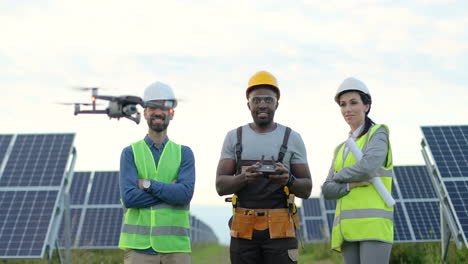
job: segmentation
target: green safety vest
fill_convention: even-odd
[[[341,252],[341,247],[344,240],[349,241],[357,241],[374,240],[393,243],[394,228],[393,217],[393,207],[388,207],[377,191],[373,186],[362,187],[354,188],[346,195],[338,199],[335,212],[335,216],[332,231],[332,238],[331,245],[332,249]],[[391,146],[389,141],[386,165],[377,170],[376,177],[380,178],[390,194],[391,193],[393,170]],[[345,168],[358,162],[350,150],[343,161],[343,155],[345,144],[343,143],[337,147],[336,155],[334,165],[335,172]],[[372,136],[379,127],[383,127],[388,131],[388,127],[384,125],[375,125],[369,129],[367,133],[359,138],[356,142],[357,146],[364,152]]]
[[[175,205],[162,202],[160,204],[145,208],[128,208],[125,213],[125,221],[121,233],[119,244],[120,249],[146,249],[150,247],[160,253],[187,252],[191,252],[190,235],[189,204],[183,205]],[[131,144],[139,179],[151,179],[166,183],[170,183],[175,179],[177,179],[181,161],[181,146],[171,141],[167,142],[161,155],[157,169],[151,151],[144,140]]]

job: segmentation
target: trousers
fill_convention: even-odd
[[[156,255],[140,253],[130,249],[126,249],[124,255],[124,264],[191,264],[191,253],[161,253]]]
[[[347,242],[345,241],[342,246],[342,253],[344,260],[345,264],[374,264],[378,263],[385,264],[389,263],[392,244],[384,242],[378,241],[367,241]]]
[[[298,242],[296,238],[282,238],[272,239],[270,238],[269,229],[264,230],[254,230],[253,233],[252,240],[231,237],[230,250],[230,256],[231,264],[296,264],[298,260]]]

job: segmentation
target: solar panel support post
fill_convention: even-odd
[[[66,192],[64,195],[65,210],[64,210],[65,230],[65,247],[66,251],[65,258],[65,263],[70,264],[71,262],[71,249],[70,251],[71,245],[71,234],[70,229],[71,231],[70,211],[70,199],[69,192]]]
[[[324,230],[323,229],[324,237],[326,242],[331,242],[331,236],[329,227],[330,228],[328,223],[326,210],[324,198],[323,194],[321,193],[319,200],[322,214],[322,218]]]
[[[71,220],[70,197],[70,191],[73,177],[74,169],[75,164],[77,156],[77,152],[74,146],[72,152],[73,157],[69,167],[68,174],[66,178],[66,183],[65,190],[63,195],[64,201],[63,208],[64,206],[64,215],[65,247],[65,263],[70,264],[71,262]]]
[[[303,217],[299,217],[299,220],[301,228],[299,231],[302,237],[305,242],[310,242],[306,240],[309,238],[307,236],[305,220],[304,218],[305,218],[304,210],[303,206],[302,206],[298,208],[298,214],[300,210],[302,212],[298,215]]]
[[[427,171],[430,176],[435,190],[438,196],[440,201],[441,215],[440,227],[441,233],[441,239],[442,247],[444,247],[443,237],[448,235],[443,234],[447,228],[447,226],[451,233],[450,238],[452,236],[458,250],[462,249],[462,244],[461,231],[457,227],[455,219],[450,210],[450,205],[449,200],[442,181],[438,174],[436,169],[432,162],[426,149],[427,144],[424,138],[421,142],[422,147],[421,151],[426,164]],[[442,249],[442,255],[447,254],[446,250]],[[447,247],[448,250],[448,244]]]
[[[441,234],[441,262],[443,263],[446,261],[448,253],[448,249],[451,238],[451,233],[448,224],[445,220],[444,213],[444,207],[441,203],[440,206],[440,214]]]

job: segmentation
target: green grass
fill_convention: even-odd
[[[391,264],[440,264],[441,253],[440,243],[403,243],[395,244],[392,249]],[[72,251],[72,263],[77,264],[112,264],[123,263],[123,251],[118,249],[100,250],[91,250],[77,249]],[[330,249],[328,244],[323,243],[321,244],[305,244],[304,248],[300,248],[300,257],[299,264],[326,264],[343,263],[341,254],[335,252]],[[229,264],[229,247],[216,244],[193,244],[192,261],[193,264]],[[455,264],[468,263],[468,249],[457,250],[454,244],[451,243],[446,263]],[[0,264],[4,263],[13,264],[47,264],[49,259],[45,258],[40,260],[26,260],[0,259]],[[59,263],[56,253],[52,258],[52,263]]]

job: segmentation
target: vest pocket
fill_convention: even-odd
[[[253,231],[254,227],[254,216],[250,215],[237,214],[233,216],[233,219],[231,227],[231,232],[230,232],[232,237],[239,238],[247,239],[251,240],[252,238]]]
[[[277,214],[273,213],[269,215],[269,227],[270,237],[271,239],[280,238],[294,238],[295,236],[295,232],[294,223],[290,215],[286,213]]]

